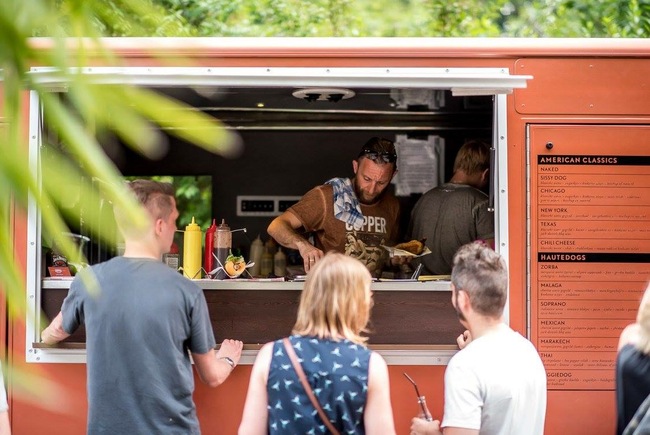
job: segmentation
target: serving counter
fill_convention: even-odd
[[[374,301],[369,328],[369,346],[383,355],[390,364],[446,364],[456,350],[456,337],[463,331],[450,300],[450,281],[426,281],[396,280],[373,282],[371,286]],[[304,282],[264,280],[222,280],[200,279],[195,281],[204,291],[216,339],[220,342],[227,337],[244,341],[243,363],[252,363],[259,348],[265,343],[288,335],[295,321],[300,295]],[[41,306],[48,321],[56,316],[69,289],[71,279],[43,279],[42,283]],[[85,330],[81,328],[68,339],[54,347],[33,343],[34,351],[43,355],[50,353],[60,353],[65,350],[85,351]]]

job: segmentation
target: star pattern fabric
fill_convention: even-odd
[[[310,385],[326,415],[341,434],[364,434],[363,417],[367,395],[369,362],[371,351],[364,346],[356,344],[348,340],[339,341],[294,335],[290,339]],[[282,340],[274,341],[272,358],[267,385],[269,434],[325,434],[329,432],[308,397],[284,348]]]

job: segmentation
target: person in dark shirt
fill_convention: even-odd
[[[650,283],[642,298],[637,316],[636,322],[627,326],[622,332],[619,340],[616,364],[616,389],[617,411],[617,435],[624,434],[625,429],[639,407],[650,393]]]

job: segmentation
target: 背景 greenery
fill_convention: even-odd
[[[152,0],[177,18],[182,18],[189,33],[199,36],[285,36],[416,37],[650,37],[650,0],[604,0],[597,2],[590,0],[449,0],[179,0]]]

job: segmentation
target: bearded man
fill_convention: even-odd
[[[399,202],[387,189],[397,170],[397,155],[393,141],[382,138],[374,137],[365,143],[352,165],[355,176],[351,178],[335,178],[310,190],[298,202],[272,221],[267,230],[270,236],[283,246],[298,250],[303,259],[305,272],[309,271],[317,261],[323,257],[325,252],[332,250],[354,257],[364,263],[373,276],[378,277],[388,257],[387,252],[381,245],[391,245],[397,240],[399,229]],[[313,245],[307,239],[307,233],[313,234]]]

